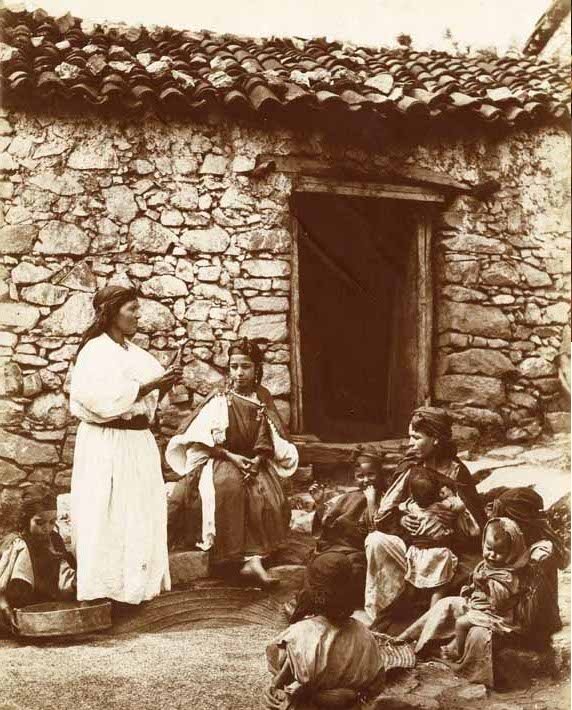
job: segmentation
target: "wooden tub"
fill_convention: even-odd
[[[40,638],[75,636],[100,631],[111,627],[111,603],[107,601],[77,601],[73,602],[52,602],[37,604],[15,610],[16,620],[20,636]]]

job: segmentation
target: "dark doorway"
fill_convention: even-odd
[[[303,382],[302,393],[304,432],[317,435],[321,440],[342,442],[374,440],[403,435],[409,415],[416,403],[417,297],[416,219],[408,203],[384,199],[324,194],[299,193],[294,198],[294,210],[298,223],[298,236],[300,345]]]

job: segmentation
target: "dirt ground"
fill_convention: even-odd
[[[150,630],[133,632],[129,626],[120,635],[93,637],[87,641],[37,645],[9,639],[0,640],[0,710],[156,710],[164,708],[187,710],[256,710],[269,679],[266,667],[265,648],[284,621],[268,624],[266,620],[278,619],[280,605],[263,600],[254,610],[254,618],[246,625],[238,616],[234,625],[208,629],[208,617],[199,625],[191,621],[172,630],[160,626]],[[570,570],[565,570],[560,577],[561,606],[565,627],[556,640],[561,671],[558,675],[541,675],[528,689],[509,693],[487,692],[483,686],[471,686],[457,680],[439,664],[428,664],[402,674],[395,682],[398,687],[401,704],[382,703],[378,708],[421,708],[425,710],[454,710],[458,708],[479,708],[483,710],[568,710],[570,706],[569,664],[570,642]],[[512,469],[520,468],[518,479],[520,485],[526,481],[535,485],[539,481],[550,504],[569,491],[568,463],[549,456],[550,445],[530,452],[505,452]],[[504,458],[502,451],[486,460]],[[479,468],[479,461],[473,462],[474,470]],[[556,447],[562,452],[562,441]]]

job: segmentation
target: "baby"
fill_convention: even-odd
[[[466,534],[474,534],[479,531],[476,522],[466,508],[460,497],[438,477],[421,466],[412,467],[409,480],[409,498],[399,506],[400,512],[418,523],[418,530],[408,538],[409,546],[406,554],[407,568],[405,580],[415,588],[432,590],[431,607],[444,596],[448,585],[454,577],[458,562],[456,555],[450,550],[455,531],[459,530]]]
[[[507,518],[493,518],[487,524],[483,538],[483,559],[474,570],[471,584],[461,590],[461,596],[467,599],[467,610],[455,620],[455,634],[453,640],[441,649],[442,657],[449,659],[457,659],[462,656],[467,635],[471,627],[477,626],[503,633],[509,633],[518,629],[515,612],[523,584],[523,572],[529,561],[529,552],[522,533],[515,522]]]

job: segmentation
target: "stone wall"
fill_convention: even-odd
[[[551,61],[570,62],[571,22],[571,15],[570,12],[562,21],[550,39],[540,52],[538,56]]]
[[[0,373],[0,482],[2,500],[9,503],[30,483],[68,490],[76,424],[69,417],[67,403],[71,365],[80,336],[92,319],[91,300],[95,289],[111,283],[135,285],[142,293],[139,342],[167,365],[182,342],[189,341],[184,353],[185,381],[162,406],[156,433],[162,445],[183,414],[219,380],[228,361],[228,344],[241,335],[267,338],[265,380],[288,420],[290,388],[288,325],[290,282],[289,200],[293,176],[272,172],[259,177],[249,175],[257,155],[267,153],[333,157],[378,167],[416,164],[472,181],[497,178],[503,188],[487,202],[462,197],[449,203],[436,229],[434,262],[437,321],[434,366],[436,399],[451,405],[463,436],[491,435],[516,441],[537,435],[546,424],[561,426],[563,418],[555,364],[564,324],[568,322],[570,285],[567,163],[570,138],[558,127],[518,133],[503,138],[480,137],[416,144],[415,139],[388,147],[385,153],[334,143],[322,135],[240,126],[215,117],[203,125],[168,124],[148,119],[142,124],[6,113],[0,120],[0,195],[4,204],[0,230]]]

